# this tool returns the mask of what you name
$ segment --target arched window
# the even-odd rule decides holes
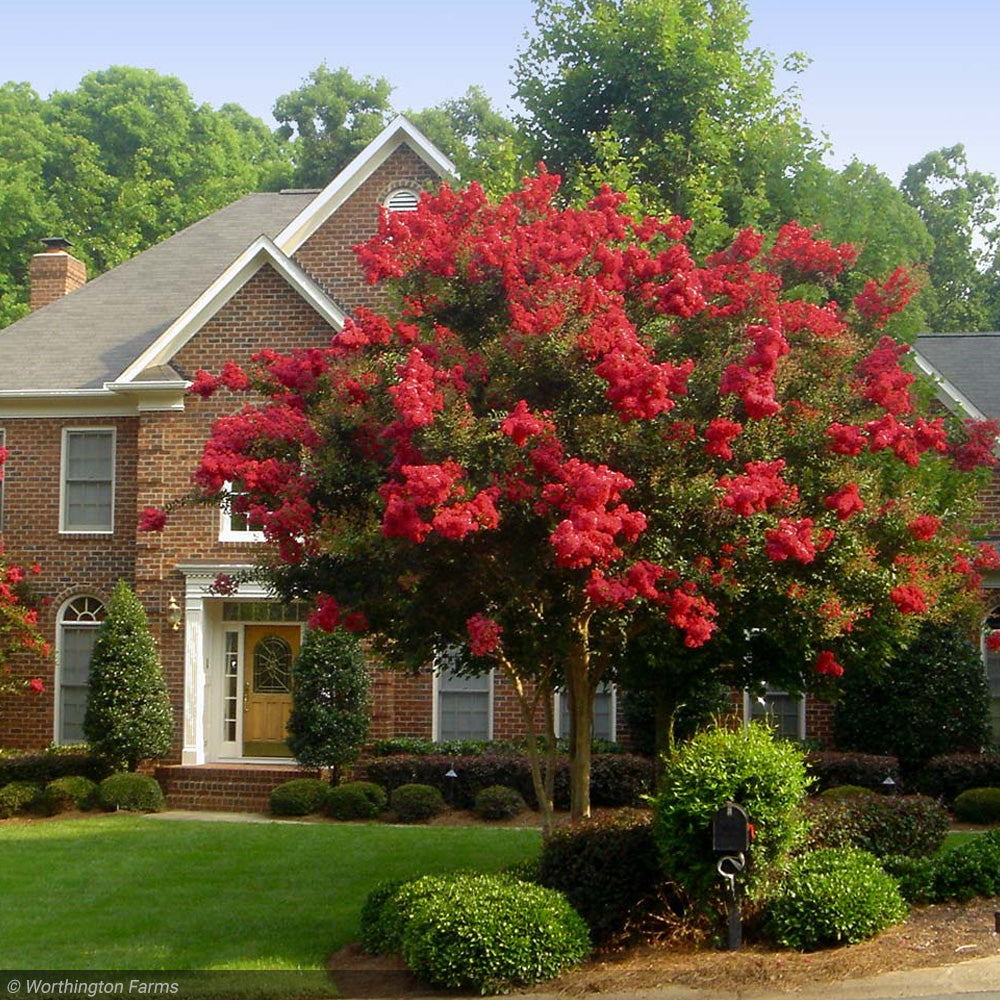
[[[57,650],[57,691],[55,721],[55,738],[58,745],[84,741],[83,721],[87,703],[90,660],[99,627],[105,616],[105,607],[97,597],[82,595],[71,599],[63,607],[58,617]]]
[[[990,714],[990,718],[994,739],[1000,739],[1000,650],[992,651],[984,638],[983,649],[983,660],[988,685]],[[990,613],[984,623],[984,635],[995,630],[1000,630],[1000,606],[996,606]]]
[[[419,196],[417,192],[407,188],[400,188],[393,191],[388,195],[383,203],[385,208],[391,212],[415,211],[419,203]]]

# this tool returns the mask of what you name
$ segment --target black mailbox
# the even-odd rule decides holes
[[[746,811],[737,803],[729,802],[717,811],[712,822],[713,851],[726,854],[736,854],[748,851],[750,839],[750,824]]]

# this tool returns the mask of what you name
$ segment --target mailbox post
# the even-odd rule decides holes
[[[728,919],[728,950],[738,950],[742,943],[742,925],[737,877],[745,868],[747,852],[750,846],[751,826],[746,811],[735,802],[728,802],[715,813],[712,824],[713,850],[720,855],[717,865],[717,870],[721,878],[728,883],[727,903]]]

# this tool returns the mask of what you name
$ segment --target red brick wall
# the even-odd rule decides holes
[[[349,312],[361,305],[372,308],[379,304],[379,297],[374,288],[366,283],[352,248],[375,233],[378,222],[378,207],[393,190],[404,187],[421,190],[440,181],[436,174],[406,146],[396,150],[386,161],[293,256],[295,260]]]
[[[40,563],[42,573],[30,579],[33,589],[46,601],[39,614],[39,626],[45,638],[55,647],[56,620],[61,607],[71,597],[86,593],[107,600],[116,581],[134,578],[134,535],[136,502],[137,418],[6,418],[2,420],[8,456],[5,467],[3,530],[0,536],[6,559],[25,564]],[[116,434],[114,529],[113,534],[59,534],[62,434],[63,428],[115,428]],[[50,696],[24,695],[0,702],[0,742],[7,747],[36,747],[50,744],[54,735],[55,656],[23,655],[11,665],[16,672],[43,678]]]
[[[29,265],[30,287],[30,310],[34,311],[82,286],[87,280],[86,267],[81,261],[64,252],[47,252],[37,254],[32,257]]]

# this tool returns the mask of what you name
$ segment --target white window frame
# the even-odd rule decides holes
[[[236,542],[245,543],[264,542],[266,539],[263,530],[253,530],[248,527],[244,529],[234,528],[232,522],[232,513],[225,501],[220,505],[220,519],[219,542]],[[233,484],[230,480],[223,485],[223,493],[230,497],[233,493]]]
[[[420,193],[409,187],[402,186],[394,189],[386,196],[383,202],[383,207],[389,212],[405,212],[416,211],[419,204]],[[400,205],[393,205],[393,201],[397,199],[404,200],[406,204]],[[412,204],[410,200],[412,197]]]
[[[781,737],[789,739],[806,740],[806,697],[804,693],[796,696],[783,689],[775,688],[766,684],[763,691],[751,692],[748,688],[743,691],[743,711],[744,727],[748,727],[754,719],[752,712],[754,702],[774,697],[798,698],[797,728],[798,732],[793,735],[782,733],[776,729]],[[756,718],[762,718],[759,714]]]
[[[68,427],[62,429],[62,447],[60,471],[60,534],[114,534],[116,490],[117,434],[116,427],[94,426],[92,427]],[[91,526],[81,527],[67,525],[67,484],[69,439],[76,434],[101,434],[110,436],[110,470],[111,468],[109,522],[107,526]]]
[[[598,686],[598,694],[610,693],[610,701],[611,734],[607,737],[595,735],[592,727],[592,739],[606,739],[610,742],[616,742],[618,733],[617,726],[617,684],[602,681]],[[557,738],[569,738],[569,731],[563,732],[562,720],[564,701],[568,706],[568,693],[560,691],[556,691],[554,699],[553,716],[555,731]]]
[[[66,627],[78,629],[82,628],[95,630],[99,628],[104,615],[99,620],[96,616],[102,612],[106,613],[107,608],[103,600],[92,593],[80,593],[66,600],[60,609],[56,619],[55,680],[55,690],[53,728],[53,740],[56,745],[75,745],[84,741],[83,737],[79,740],[68,740],[63,737],[63,706],[65,631]],[[81,620],[69,622],[65,620],[67,612],[75,602],[85,600],[94,601],[101,607],[93,612],[94,616],[91,621]]]
[[[440,697],[442,693],[440,684],[441,674],[448,667],[435,664],[432,687],[432,740],[438,742],[444,739],[477,739],[492,740],[494,736],[494,702],[495,673],[492,668],[481,676],[487,676],[487,729],[486,734],[480,737],[443,737],[441,733],[441,714]]]

